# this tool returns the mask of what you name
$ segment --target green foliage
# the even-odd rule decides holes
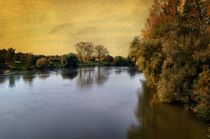
[[[59,68],[61,64],[61,62],[60,57],[56,56],[51,56],[49,57],[48,58],[48,64],[49,62],[48,68],[50,69]]]
[[[21,52],[15,53],[15,49],[11,48],[7,50],[5,49],[0,50],[0,68],[6,70],[4,69],[13,70],[23,70],[44,69],[50,69],[59,68],[61,67],[66,68],[82,66],[133,66],[131,61],[130,58],[127,59],[120,56],[113,58],[113,57],[109,55],[108,49],[102,45],[99,45],[95,46],[90,42],[80,42],[75,46],[76,48],[77,53],[76,55],[72,53],[66,55],[60,56],[52,56],[36,55],[29,53],[23,53]]]
[[[77,55],[75,55],[71,53],[67,55],[64,55],[61,62],[62,66],[63,67],[67,68],[68,67],[78,67],[78,58],[75,56]]]
[[[142,37],[141,41],[135,38],[131,45],[129,55],[136,63],[140,70],[144,72],[148,85],[157,87],[157,92],[160,101],[172,103],[177,102],[184,104],[187,108],[192,110],[200,117],[210,122],[210,109],[209,105],[210,101],[209,84],[210,80],[209,69],[210,64],[209,25],[209,14],[207,1],[195,0],[189,2],[178,0],[167,0],[163,2],[155,0],[153,5],[150,11],[150,15],[146,23],[145,28],[142,32]]]
[[[104,57],[103,62],[102,64],[101,62],[102,65],[107,66],[112,66],[113,64],[114,58],[112,56],[108,55]]]
[[[113,65],[116,66],[127,66],[129,62],[128,61],[127,59],[121,56],[117,56],[114,58]]]
[[[8,63],[9,62],[13,62],[15,60],[13,59],[15,55],[15,49],[11,48],[10,48],[6,51],[8,51],[7,54]]]
[[[7,50],[3,49],[4,50],[0,50],[0,67],[1,69],[6,68],[6,56]]]

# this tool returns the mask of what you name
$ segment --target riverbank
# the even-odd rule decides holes
[[[6,75],[12,72],[16,72],[17,70],[17,72],[26,71],[50,71],[63,70],[67,70],[67,69],[69,70],[81,68],[87,68],[102,67],[100,68],[108,67],[110,68],[115,67],[124,68],[122,67],[132,68],[136,70],[137,71],[136,67],[134,65],[120,66],[116,66],[113,64],[99,64],[93,63],[95,64],[80,64],[76,67],[68,67],[64,68],[64,67],[51,68],[47,68],[41,69],[35,67],[27,68],[20,68],[14,67],[16,68],[11,67],[13,68],[8,68],[0,69],[0,74],[3,75],[5,74]]]

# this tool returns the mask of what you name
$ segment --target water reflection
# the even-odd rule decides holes
[[[7,75],[0,75],[0,139],[21,139],[25,138],[30,139],[77,139],[165,139],[206,139],[206,127],[202,125],[195,120],[187,113],[182,109],[166,105],[157,104],[152,94],[153,90],[146,87],[142,80],[139,84],[139,79],[143,79],[143,75],[138,73],[134,68],[113,68],[97,67],[95,68],[89,68],[69,69],[53,71],[38,71],[14,72]]]
[[[103,68],[99,67],[97,70],[95,78],[96,82],[96,84],[101,85],[102,85],[108,80],[109,76],[109,70],[104,70]]]
[[[127,71],[128,74],[131,78],[136,76],[137,73],[139,73],[135,67],[130,67],[132,68],[128,68]]]
[[[9,83],[9,87],[12,88],[16,86],[16,82],[20,80],[20,79],[24,79],[23,80],[26,85],[32,86],[33,82],[33,81],[37,76],[39,79],[43,79],[43,80],[47,79],[50,75],[50,71],[26,71],[22,72],[12,72],[7,74],[3,74],[1,75],[0,73],[0,84],[2,84],[6,82],[7,80]]]
[[[15,87],[15,76],[14,75],[10,75],[8,76],[9,80],[9,87],[11,88]]]
[[[2,84],[7,81],[9,82],[9,87],[12,88],[16,86],[16,82],[20,80],[22,78],[25,84],[31,86],[32,86],[33,82],[33,81],[37,76],[40,79],[44,80],[48,78],[49,76],[50,78],[50,71],[43,71],[39,70],[41,71],[32,71],[16,72],[12,72],[7,74],[1,75],[0,76],[0,84]]]
[[[92,68],[81,68],[80,67],[78,76],[77,80],[77,84],[79,88],[88,88],[92,87],[93,83],[94,72],[92,72],[96,69]]]
[[[102,85],[107,82],[108,78],[109,80],[109,75],[111,72],[110,68],[100,67],[93,68],[95,67],[91,68],[87,68],[71,69],[63,69],[56,71],[43,70],[35,71],[15,72],[10,73],[7,75],[0,75],[0,85],[8,80],[9,82],[9,87],[11,88],[15,87],[16,83],[16,81],[20,80],[22,78],[25,84],[31,86],[33,85],[33,80],[36,78],[38,78],[42,80],[45,80],[50,77],[50,74],[55,73],[57,74],[55,75],[61,75],[63,79],[67,79],[72,80],[76,78],[76,81],[79,88],[90,88],[94,85],[92,84]],[[119,69],[120,73],[121,72],[123,71]]]
[[[50,72],[52,71],[46,70],[40,70],[38,71],[37,72],[37,77],[44,80],[44,79],[48,79],[46,78],[50,77]]]
[[[20,80],[21,78],[20,74],[18,73],[14,73],[16,74],[9,74],[8,77],[9,83],[9,87],[12,88],[16,86],[16,81]]]
[[[63,69],[61,72],[61,74],[63,78],[64,79],[68,79],[73,80],[76,76],[77,78],[78,72],[78,70],[76,69]]]
[[[116,69],[115,70],[115,74],[121,74],[123,71],[124,70],[120,67]]]
[[[3,84],[7,79],[7,77],[5,76],[0,76],[0,84]]]
[[[22,76],[23,79],[26,85],[27,84],[30,86],[32,86],[33,80],[35,79],[36,75],[35,76],[36,72],[32,71],[27,71],[23,73]]]
[[[186,112],[182,109],[174,106],[163,104],[158,104],[156,101],[156,97],[153,95],[155,90],[150,88],[146,87],[145,83],[144,83],[142,91],[139,96],[138,105],[135,114],[139,124],[130,126],[128,130],[127,137],[129,139],[141,139],[139,138],[146,139],[207,139],[206,127],[204,126],[200,123],[195,120],[190,114]]]
[[[96,67],[98,68],[80,68],[78,71],[77,84],[79,88],[84,88],[82,89],[88,88],[90,89],[93,85],[94,84],[102,85],[108,80],[110,72],[109,70],[106,70],[106,68]]]

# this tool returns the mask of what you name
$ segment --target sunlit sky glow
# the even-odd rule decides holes
[[[141,30],[144,26],[145,21],[148,15],[148,11],[152,0],[0,0],[0,49],[12,47],[20,52],[30,52],[35,54],[58,55],[74,52],[74,45],[80,41],[88,41],[92,42],[96,45],[101,44],[105,46],[109,49],[111,55],[121,55],[126,56],[128,49],[130,43],[135,36],[139,35]]]

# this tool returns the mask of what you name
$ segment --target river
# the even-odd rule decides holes
[[[14,72],[4,75],[0,75],[0,139],[207,139],[207,128],[203,123],[199,122],[189,113],[178,107],[164,104],[157,104],[151,100],[152,90],[146,87],[143,74],[138,72],[134,69],[125,67],[120,68],[112,67],[83,68],[48,71],[30,71]]]

